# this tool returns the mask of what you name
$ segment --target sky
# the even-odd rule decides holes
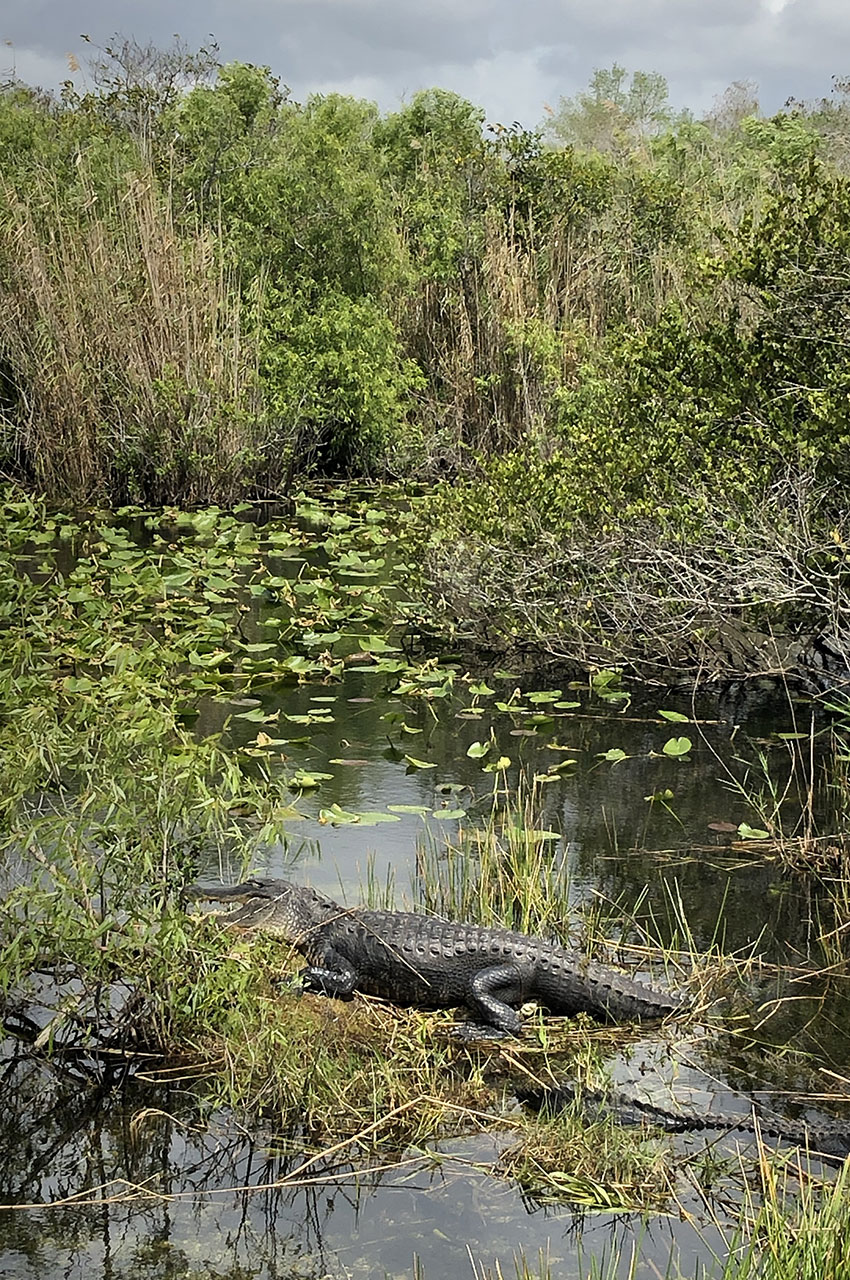
[[[268,65],[299,101],[312,92],[340,92],[375,100],[383,110],[393,110],[420,89],[436,86],[456,91],[484,108],[488,122],[536,127],[563,97],[571,97],[587,86],[594,69],[618,63],[630,71],[661,72],[668,81],[672,106],[703,114],[734,81],[755,82],[765,114],[778,110],[790,96],[805,101],[829,95],[832,75],[850,76],[850,0],[178,0],[1,0],[0,15],[0,79],[15,75],[24,82],[54,89],[66,78],[85,84],[85,68],[71,75],[68,58],[84,64],[88,51],[81,34],[101,46],[117,35],[167,47],[176,33],[193,49],[216,37],[222,60]]]

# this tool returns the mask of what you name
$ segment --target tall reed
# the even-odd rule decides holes
[[[23,193],[6,184],[0,191],[5,210],[0,220],[0,356],[5,394],[0,401],[0,439],[7,458],[49,495],[89,499],[199,502],[236,497],[259,444],[262,416],[254,353],[237,282],[223,264],[212,235],[199,227],[177,230],[169,196],[144,164],[107,182],[97,182],[81,160],[72,195],[60,189],[58,175],[39,171]]]

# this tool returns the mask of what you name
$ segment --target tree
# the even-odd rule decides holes
[[[714,134],[720,136],[732,133],[738,129],[744,120],[750,117],[758,118],[761,114],[758,93],[758,86],[752,81],[739,81],[731,83],[724,92],[716,97],[711,110],[705,118],[705,122]]]
[[[627,152],[638,148],[650,138],[671,127],[675,122],[676,117],[669,103],[669,92],[666,79],[660,73],[635,71],[630,78],[625,68],[616,63],[610,69],[595,69],[588,90],[579,93],[573,98],[561,98],[558,109],[545,126],[547,136],[554,142],[583,149],[607,152]]]
[[[208,82],[218,68],[218,46],[212,38],[209,44],[194,52],[176,35],[170,48],[160,49],[154,43],[141,44],[136,40],[116,36],[102,48],[95,46],[89,36],[81,38],[94,49],[88,64],[94,87],[93,91],[79,95],[71,81],[65,81],[63,97],[66,106],[97,117],[112,127],[125,131],[144,144],[149,141],[161,116],[190,88]]]

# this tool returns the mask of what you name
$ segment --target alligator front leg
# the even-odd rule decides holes
[[[345,958],[329,948],[321,957],[321,963],[311,964],[302,970],[300,976],[305,990],[344,999],[351,999],[357,986],[358,973]]]

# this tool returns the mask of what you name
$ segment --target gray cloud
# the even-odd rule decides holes
[[[370,97],[389,109],[418,89],[436,84],[458,91],[484,106],[491,119],[536,124],[545,107],[584,88],[594,68],[619,62],[631,70],[659,71],[667,77],[674,105],[701,111],[734,79],[758,82],[765,110],[776,110],[789,95],[805,99],[829,93],[831,75],[850,73],[838,60],[850,43],[850,9],[845,0],[657,0],[437,0],[205,0],[184,0],[180,7],[157,0],[7,0],[0,21],[0,39],[11,42],[4,59],[0,48],[0,71],[14,69],[21,78],[53,88],[68,74],[66,56],[86,57],[81,32],[102,44],[116,32],[166,45],[176,29],[191,47],[205,42],[212,31],[219,41],[223,59],[269,64],[299,99],[314,91],[342,91]]]

